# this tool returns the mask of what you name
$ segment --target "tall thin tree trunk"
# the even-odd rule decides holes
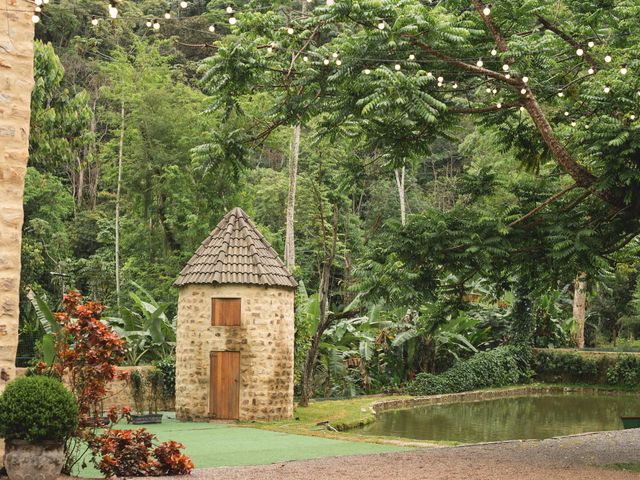
[[[576,323],[575,341],[577,348],[584,348],[585,344],[585,339],[584,335],[586,315],[586,301],[587,277],[586,273],[582,272],[576,276],[574,284],[573,311],[574,319]]]
[[[289,165],[289,184],[287,204],[286,219],[285,254],[285,265],[291,270],[295,265],[295,229],[294,225],[296,192],[297,186],[297,175],[300,144],[301,125],[299,124],[293,127],[291,145],[291,149]]]
[[[78,157],[78,174],[76,194],[76,208],[79,209],[81,208],[84,194],[85,170],[82,160]]]
[[[400,204],[400,211],[401,223],[403,227],[406,222],[406,214],[405,191],[405,168],[404,166],[400,169],[395,169],[395,176],[396,182],[398,189]]]
[[[121,122],[119,146],[118,157],[118,165],[117,184],[116,195],[115,218],[115,275],[117,302],[118,312],[120,312],[120,294],[121,290],[120,267],[120,213],[121,191],[123,152],[124,141],[125,115],[124,101],[121,102]]]

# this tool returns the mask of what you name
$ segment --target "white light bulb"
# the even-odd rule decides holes
[[[273,48],[272,46],[268,46],[267,49],[267,53],[271,53],[273,52]]]
[[[497,55],[497,51],[495,48],[491,50],[491,54],[492,56],[496,56]]]
[[[394,68],[395,68],[396,71],[400,71],[401,69],[401,65],[399,64],[395,64]]]
[[[291,27],[290,26],[287,30],[287,32],[289,35],[293,35],[294,33],[294,29]]]
[[[432,78],[433,76],[432,72],[428,72],[427,75],[428,78]],[[640,92],[637,93],[640,95]]]
[[[631,113],[630,118],[632,121],[636,119],[636,115],[632,114]]]
[[[329,6],[333,6],[335,3],[335,1],[333,0],[326,0],[326,5]]]
[[[215,25],[210,25],[208,28],[208,29],[211,33],[215,32]]]
[[[581,57],[582,56],[584,55],[584,50],[582,48],[578,48],[576,51],[577,56]]]
[[[511,75],[507,73],[505,76],[505,78],[510,79],[511,77]]]
[[[228,19],[230,25],[235,25],[237,22],[237,18],[233,16],[229,18],[229,21]]]
[[[92,25],[94,26],[98,25],[98,19],[94,16],[93,15],[91,22]]]
[[[371,72],[371,70],[367,68],[368,69],[364,69],[364,73],[365,75],[369,75]]]
[[[526,109],[522,106],[520,106],[519,110],[522,112],[526,111],[524,110]]]
[[[526,92],[526,88],[522,88],[520,92],[522,95],[525,95],[527,91]]]
[[[437,79],[438,83],[442,83],[444,82],[444,78],[441,76],[440,75]]]
[[[36,6],[34,10],[35,10],[35,12],[39,13],[43,10],[42,9],[40,6]]]
[[[502,67],[503,71],[507,72],[508,70],[509,72],[509,65],[505,63]]]
[[[610,93],[610,89],[611,90],[609,86],[605,86],[603,89],[604,93]]]
[[[409,60],[411,61],[415,60],[415,56],[414,54],[410,54],[409,56]]]
[[[610,56],[609,54],[605,56],[604,59],[606,63],[610,63],[612,60],[611,54]]]
[[[564,114],[565,116],[569,116],[571,114],[567,111],[565,111]]]
[[[438,82],[437,86],[440,87],[444,86],[443,85],[443,83],[442,82]]]
[[[591,48],[592,48],[596,45],[595,44],[593,41],[589,41],[588,43],[588,47]]]
[[[479,59],[477,62],[477,66],[479,67],[483,67],[484,64],[482,59]]]
[[[558,97],[564,97],[564,93],[562,92],[558,92]]]
[[[587,123],[585,126],[585,130],[586,128],[588,130],[590,127],[589,123],[588,125]]]
[[[333,58],[336,58],[340,55],[336,52],[335,52],[332,54]]]
[[[303,56],[303,60],[304,62],[308,62],[309,61],[309,57],[307,56]]]
[[[148,28],[151,28],[152,26],[152,22],[149,20],[147,20],[145,24]]]
[[[591,66],[588,70],[588,74],[591,75],[593,75],[595,73],[595,69],[592,67]]]
[[[491,12],[490,8],[488,7],[490,6],[485,6],[483,10],[483,13],[485,16],[489,16]]]
[[[324,65],[329,65],[330,62],[329,59],[324,59],[323,61]]]
[[[456,83],[455,82],[452,86],[453,89],[457,89],[458,88],[458,84]]]
[[[188,6],[188,2],[184,0],[182,0],[180,3],[180,7],[184,9],[186,9]]]
[[[42,3],[42,0],[35,0],[34,4],[38,6],[42,5],[43,1]]]
[[[35,24],[39,23],[40,20],[40,16],[36,14],[35,13],[32,17],[32,22]]]
[[[383,30],[385,29],[385,25],[384,21],[380,21],[377,26],[377,27],[379,30]]]
[[[497,94],[497,89],[494,88],[492,91],[492,92],[494,95]]]
[[[45,4],[48,4],[49,2],[49,0],[43,0],[44,5]]]
[[[523,83],[526,83],[524,84],[528,83],[529,79],[529,77],[525,76],[523,76],[522,79]]]
[[[111,18],[116,18],[118,14],[118,10],[113,4],[109,6],[109,14]]]
[[[628,69],[626,65],[627,64],[621,66],[620,72],[622,75],[626,75],[628,73]]]
[[[160,24],[156,21],[154,21],[153,25],[153,29],[155,30],[159,30],[160,26]]]
[[[226,7],[226,13],[231,14],[233,13],[233,9],[230,5]]]
[[[170,19],[171,17],[171,15],[169,11],[166,11],[164,15],[165,20],[166,19]]]
[[[574,127],[578,124],[574,121],[572,121],[571,124],[572,127]]]
[[[486,89],[486,93],[491,93],[492,91],[490,87],[487,87]]]
[[[501,109],[502,107],[502,103],[500,102],[498,102],[496,106],[497,106],[498,109]]]
[[[336,65],[339,66],[342,64],[342,61],[339,59],[336,60]]]

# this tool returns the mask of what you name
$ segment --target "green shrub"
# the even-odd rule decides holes
[[[606,371],[607,384],[629,387],[636,387],[640,385],[640,356],[622,355],[616,358]]]
[[[156,368],[162,372],[163,386],[163,393],[165,398],[174,399],[175,397],[176,366],[176,362],[174,357],[170,357],[160,361],[155,364]]]
[[[0,398],[0,437],[10,440],[24,440],[31,443],[37,443],[45,441],[55,441],[60,442],[74,433],[78,424],[78,406],[74,397],[59,380],[42,376],[30,376],[16,379],[8,384]]]
[[[608,361],[606,357],[597,358],[590,356],[564,352],[544,351],[536,351],[533,357],[532,367],[535,373],[536,379],[547,382],[578,383],[587,383],[591,384],[604,383],[604,374],[606,370]]]
[[[423,373],[417,375],[415,379],[407,388],[407,392],[414,395],[430,395],[461,392],[490,387],[497,387],[520,383],[529,379],[530,354],[528,348],[508,346],[478,353],[466,360],[457,362],[448,370],[438,375]]]

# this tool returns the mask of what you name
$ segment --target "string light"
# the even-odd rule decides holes
[[[585,124],[585,129],[587,129],[587,131],[590,127],[590,125],[589,124]]]
[[[572,127],[576,127],[577,124],[576,121],[572,121],[571,124]]]
[[[438,83],[442,84],[443,82],[444,84],[444,78],[441,76],[440,75],[437,79]]]
[[[595,69],[593,66],[588,69],[588,73],[589,75],[593,75],[595,73]]]
[[[329,6],[333,6],[335,3],[335,1],[333,0],[326,0],[326,5]]]
[[[273,52],[273,46],[271,45],[270,44],[267,48],[267,53],[269,53],[269,54]]]
[[[610,89],[611,90],[609,86],[607,85],[605,85],[603,89],[604,93],[610,93]]]
[[[308,62],[309,61],[309,57],[307,56],[303,56],[303,60],[304,62]]]
[[[477,62],[477,66],[479,67],[483,67],[484,64],[482,59],[479,59]]]
[[[607,54],[604,58],[604,59],[606,63],[610,63],[612,60],[612,58],[610,54]]]
[[[380,30],[384,30],[385,28],[385,23],[384,21],[380,21],[377,26],[378,29]]]
[[[157,19],[154,19],[153,22],[153,28],[154,30],[158,30],[160,29],[160,25]]]
[[[329,59],[325,58],[323,61],[324,65],[329,65],[330,62]]]
[[[596,45],[595,44],[593,41],[589,41],[588,43],[588,47],[591,48],[592,48]]]
[[[287,32],[289,35],[293,35],[294,33],[294,29],[291,27],[289,27],[287,28]]]
[[[116,18],[118,14],[118,10],[117,8],[114,0],[111,0],[109,4],[109,8],[108,9],[110,17],[115,19]]]
[[[635,114],[631,114],[630,117],[630,118],[633,122],[636,118],[636,115]]]
[[[578,48],[576,51],[577,56],[582,57],[584,54],[584,50],[582,48]]]
[[[522,79],[523,83],[527,84],[529,80],[529,77],[527,76],[523,76]]]
[[[626,64],[623,64],[620,70],[620,72],[622,75],[626,75],[628,73],[628,69]]]
[[[36,11],[32,16],[32,21],[35,25],[36,24],[40,22],[40,16]]]
[[[395,68],[396,71],[400,71],[401,69],[401,65],[399,64],[395,64],[394,68]]]
[[[226,7],[226,13],[231,14],[234,12],[233,7],[230,5]]]
[[[336,60],[336,65],[339,66],[342,64],[342,61],[339,59]]]
[[[491,8],[489,7],[492,5],[486,5],[483,10],[483,13],[485,16],[489,16],[491,12]]]
[[[486,88],[486,93],[491,93],[492,91],[493,90],[489,87]]]
[[[215,31],[215,25],[210,25],[208,28],[209,32],[214,33]]]
[[[332,55],[333,58],[338,58],[339,55],[338,52],[334,52]]]
[[[520,92],[523,96],[524,95],[527,93],[526,88],[522,88]]]
[[[509,66],[509,65],[505,63],[502,67],[503,71],[508,72],[510,67]]]
[[[567,111],[565,111],[564,114],[565,116],[569,116],[571,114]]]
[[[432,72],[427,72],[427,76],[428,78],[432,78],[433,76]],[[637,93],[640,95],[640,92]]]
[[[558,97],[564,97],[564,93],[562,92],[558,92]]]
[[[230,25],[235,25],[237,22],[237,18],[235,16],[231,16],[228,21]]]
[[[96,16],[92,16],[91,24],[94,26],[97,26],[98,24],[98,20]]]
[[[510,79],[511,77],[511,75],[510,74],[506,74],[505,77],[505,78]]]
[[[492,91],[492,92],[494,95],[497,94],[498,91],[495,87]]]
[[[496,106],[497,106],[498,109],[501,109],[502,107],[502,103],[500,102],[498,102]]]
[[[168,20],[169,19],[171,18],[171,14],[169,9],[168,9],[165,11],[164,18]]]
[[[42,0],[35,0],[35,2],[34,2],[36,6],[38,6],[42,5],[43,1],[42,3]]]
[[[412,52],[412,54],[410,54],[408,58],[409,58],[410,62],[411,61],[415,60],[415,56]]]
[[[497,55],[497,51],[494,47],[494,49],[492,49],[490,53],[491,53],[492,56],[496,56]]]
[[[457,82],[453,84],[452,87],[453,89],[457,89],[458,87],[458,86]]]
[[[184,0],[182,0],[180,3],[180,7],[184,9],[186,9],[188,6],[188,2]]]
[[[367,68],[365,69],[363,70],[365,71],[363,71],[365,75],[369,75],[371,72],[371,70]]]
[[[524,112],[525,111],[525,107],[524,106],[520,106],[519,108],[520,112]]]
[[[145,24],[148,28],[151,28],[152,27],[152,23],[151,20],[147,20]]]

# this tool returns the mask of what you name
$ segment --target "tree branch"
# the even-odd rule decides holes
[[[596,65],[596,61],[587,51],[587,49],[571,36],[563,31],[549,20],[542,15],[538,15],[537,17],[540,23],[548,30],[554,33],[575,49],[582,49],[584,53],[583,54],[583,59],[591,65],[594,66]]]
[[[564,188],[560,191],[550,197],[542,203],[533,209],[523,216],[510,223],[507,227],[513,227],[536,214],[548,205],[552,203],[570,191],[578,187],[575,183]]]
[[[478,108],[466,107],[453,107],[447,108],[447,113],[464,114],[473,114],[488,113],[501,110],[504,110],[516,107],[521,106],[521,103],[510,103],[508,104],[502,104],[500,108],[496,105]]]
[[[483,11],[484,7],[483,3],[479,0],[472,0],[472,3],[476,10],[483,20],[488,29],[494,38],[499,51],[506,52],[508,49],[506,41],[497,27],[492,21],[488,15],[484,15]]]

